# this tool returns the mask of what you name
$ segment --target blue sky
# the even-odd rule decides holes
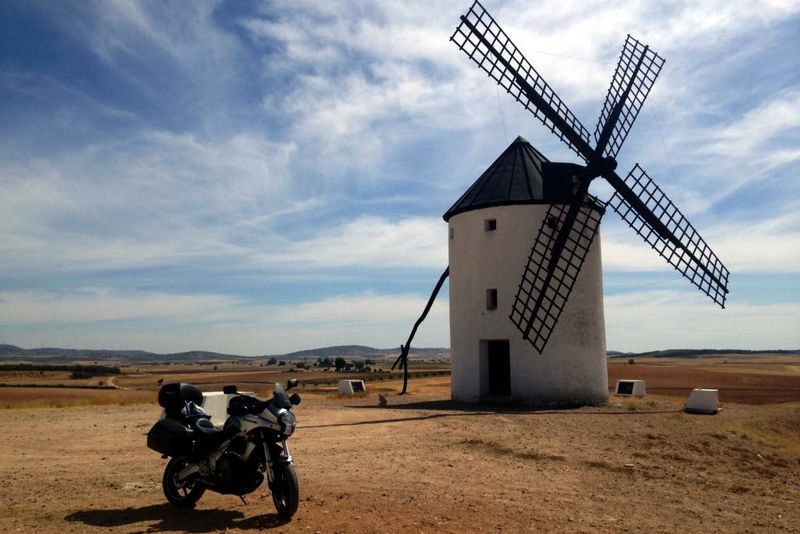
[[[27,2],[0,3],[0,341],[25,346],[136,348],[163,352],[202,349],[244,354],[276,353],[344,342],[390,347],[403,342],[447,260],[446,225],[440,216],[518,134],[553,160],[576,161],[571,152],[464,57],[448,39],[470,1],[112,2]],[[668,62],[618,158],[622,175],[638,161],[684,212],[732,272],[727,309],[715,307],[609,213],[602,226],[606,320],[609,350],[645,350],[672,347],[800,348],[800,4],[794,1],[619,2],[564,0],[487,2],[487,8],[588,129],[593,130],[625,35],[629,32],[658,51]],[[440,297],[416,338],[421,346],[449,346],[447,298]],[[607,199],[609,190],[597,182],[592,191]]]

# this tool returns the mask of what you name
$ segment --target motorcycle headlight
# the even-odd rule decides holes
[[[282,427],[282,433],[287,436],[290,436],[294,431],[296,427],[296,419],[294,415],[291,411],[286,410],[280,415],[279,420]]]

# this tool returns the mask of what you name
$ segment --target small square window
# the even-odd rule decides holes
[[[486,310],[493,310],[497,309],[497,289],[494,288],[486,290]]]
[[[449,239],[452,240],[454,239],[454,229],[455,228],[451,227],[449,229]]]
[[[496,219],[486,219],[484,222],[484,227],[485,231],[495,231],[497,226],[496,221]]]

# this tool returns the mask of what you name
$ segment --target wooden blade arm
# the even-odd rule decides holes
[[[530,100],[542,113],[582,155],[588,162],[592,157],[594,152],[591,147],[547,101],[544,97],[535,90],[525,79],[479,31],[475,27],[463,14],[460,19],[501,64],[513,75],[516,82]]]
[[[668,241],[683,252],[695,264],[716,283],[725,286],[727,282],[722,280],[699,258],[655,215],[633,190],[631,190],[621,177],[614,171],[606,172],[602,175],[639,216],[664,240]]]

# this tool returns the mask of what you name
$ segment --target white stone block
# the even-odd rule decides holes
[[[715,414],[719,412],[720,407],[719,403],[718,390],[716,389],[695,388],[692,391],[684,407],[684,411],[689,413],[708,414]]]
[[[339,381],[338,390],[339,393],[345,395],[353,395],[357,393],[366,393],[366,386],[364,381],[359,379],[344,379]]]
[[[646,385],[644,380],[637,380],[621,379],[616,382],[615,395],[620,396],[634,396],[641,397],[646,395]]]

